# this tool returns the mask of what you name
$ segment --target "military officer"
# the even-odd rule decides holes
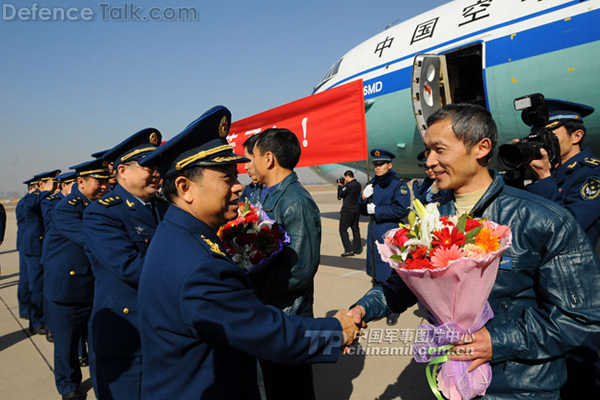
[[[382,260],[375,246],[376,241],[383,242],[383,235],[390,229],[397,228],[402,219],[408,215],[410,203],[410,194],[407,184],[399,178],[393,168],[392,160],[396,155],[384,149],[372,149],[371,155],[375,173],[375,177],[370,180],[359,200],[359,210],[362,215],[367,215],[371,217],[368,229],[367,244],[367,274],[371,276],[374,286],[386,281],[392,270],[388,264]],[[397,321],[398,315],[394,314],[387,317],[387,325],[394,325]]]
[[[41,262],[42,243],[44,235],[44,225],[41,208],[41,203],[44,199],[55,191],[57,183],[54,178],[62,171],[55,170],[35,175],[34,179],[38,181],[38,188],[24,197],[23,207],[25,219],[24,226],[24,234],[21,245],[27,267],[29,282],[29,287],[31,292],[30,315],[30,333],[46,335],[45,322],[43,312],[43,270]]]
[[[4,239],[6,224],[6,212],[4,207],[1,203],[0,206],[0,244],[1,246],[4,240]]]
[[[55,178],[59,183],[59,190],[42,200],[41,205],[42,216],[44,221],[44,236],[47,237],[50,227],[50,222],[53,209],[59,201],[70,193],[71,187],[74,183],[76,179],[76,174],[73,170],[59,175]],[[48,297],[46,294],[47,290],[46,282],[47,278],[47,270],[44,268],[43,278],[44,284],[44,312],[46,327],[46,337],[49,342],[53,342],[53,335],[52,320],[50,315],[49,302],[47,301]],[[42,244],[42,254],[40,262],[44,266],[44,262],[48,249],[48,243],[45,239]]]
[[[172,203],[151,244],[145,261],[139,288],[139,309],[142,338],[144,371],[142,399],[260,399],[256,374],[256,356],[278,362],[332,362],[338,359],[340,345],[351,343],[359,330],[345,313],[339,312],[332,318],[311,319],[286,315],[280,310],[263,304],[252,294],[245,271],[230,260],[216,232],[221,225],[237,216],[239,196],[243,188],[237,179],[236,163],[249,162],[245,158],[234,153],[226,140],[231,115],[226,108],[219,106],[208,111],[181,133],[141,161],[142,167],[157,167],[165,177],[164,194]]]
[[[47,251],[44,264],[46,278],[44,289],[48,300],[54,333],[54,370],[56,387],[64,400],[76,400],[84,398],[78,391],[82,378],[78,354],[78,346],[87,335],[87,326],[92,307],[94,287],[94,278],[90,263],[84,250],[85,243],[83,232],[83,213],[87,206],[107,193],[109,185],[109,172],[105,161],[98,159],[71,167],[77,175],[77,184],[72,187],[71,192],[56,204],[52,213],[51,227],[45,241]]]
[[[109,162],[108,167],[110,174],[109,185],[110,183],[110,190],[113,190],[117,184],[115,167],[113,162]],[[102,151],[96,152],[91,155],[94,158],[102,158],[106,154],[108,150],[104,150]]]
[[[119,399],[134,400],[140,397],[142,366],[137,307],[137,287],[147,249],[158,224],[166,211],[168,204],[156,196],[161,179],[156,169],[139,166],[138,161],[157,148],[161,141],[161,134],[157,129],[149,128],[136,133],[111,149],[103,157],[105,161],[114,162],[118,184],[114,189],[85,209],[83,230],[86,246],[95,277],[95,294],[91,320],[91,340],[96,356],[96,374],[97,394],[100,399]]]
[[[30,313],[31,293],[29,286],[29,277],[24,252],[23,254],[22,244],[25,228],[25,218],[24,203],[26,195],[18,201],[15,209],[17,224],[17,235],[16,246],[19,253],[19,277],[17,293],[19,308],[19,315],[21,319],[29,320]],[[33,178],[28,179],[22,183],[27,185],[28,194],[32,193],[37,187],[38,181]]]

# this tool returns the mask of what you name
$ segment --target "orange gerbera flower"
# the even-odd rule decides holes
[[[500,239],[498,236],[494,236],[492,231],[488,229],[484,228],[479,233],[476,238],[475,244],[483,249],[486,253],[490,253],[499,249],[499,243]]]
[[[438,269],[446,267],[451,262],[455,260],[459,259],[464,256],[464,252],[456,245],[452,245],[451,247],[445,248],[439,247],[431,258],[431,264],[434,269]]]

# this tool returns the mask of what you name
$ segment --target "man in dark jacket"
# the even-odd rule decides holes
[[[297,315],[305,317],[313,317],[314,278],[320,261],[321,225],[319,209],[308,192],[298,181],[297,175],[293,170],[299,161],[301,150],[300,144],[296,136],[287,129],[269,129],[260,133],[254,148],[254,166],[258,181],[264,184],[261,195],[261,205],[268,216],[278,222],[289,235],[291,242],[264,271],[249,276],[255,295],[265,304],[275,306],[289,315]],[[261,361],[267,399],[314,399],[312,369],[310,365],[292,366],[272,363],[265,360]]]
[[[358,207],[358,203],[361,193],[361,184],[355,179],[352,171],[349,170],[344,173],[344,182],[338,181],[338,200],[343,198],[343,204],[340,213],[339,231],[344,248],[344,252],[341,256],[343,257],[352,256],[356,254],[360,254],[362,250],[361,240],[359,226],[360,215]],[[350,241],[347,228],[351,228],[353,236],[352,242]]]
[[[426,165],[433,169],[440,189],[449,191],[440,208],[441,216],[468,213],[511,227],[513,237],[512,245],[506,250],[488,301],[495,316],[480,330],[473,334],[470,343],[457,342],[448,359],[459,361],[471,361],[469,371],[486,362],[491,363],[493,379],[483,399],[560,399],[559,389],[566,382],[565,353],[600,334],[600,264],[583,230],[568,211],[548,200],[505,185],[498,172],[486,168],[497,141],[496,125],[487,110],[473,105],[455,104],[445,106],[428,118],[428,127],[424,140],[429,152]],[[384,284],[369,291],[352,309],[356,321],[380,318],[391,312],[402,312],[418,301],[397,274],[393,274]]]
[[[78,354],[78,347],[83,338],[87,337],[88,323],[92,308],[94,292],[94,278],[90,264],[84,249],[85,244],[83,232],[83,213],[87,206],[108,192],[110,172],[99,159],[72,167],[77,173],[77,183],[68,194],[59,201],[53,209],[50,228],[44,241],[45,254],[44,265],[45,274],[44,289],[50,312],[54,334],[54,371],[56,387],[63,400],[79,400],[85,397],[78,391],[82,380],[82,376]],[[93,349],[90,347],[90,357],[93,361]]]
[[[4,239],[6,224],[6,212],[4,207],[1,203],[0,206],[0,244],[1,246],[4,240]]]

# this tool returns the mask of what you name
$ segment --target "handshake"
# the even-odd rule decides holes
[[[361,329],[365,329],[367,325],[363,320],[366,312],[362,306],[357,306],[348,311],[341,309],[334,315],[334,318],[338,319],[341,324],[343,332],[342,346],[341,347],[343,354],[347,353],[350,345],[352,345],[361,335]]]

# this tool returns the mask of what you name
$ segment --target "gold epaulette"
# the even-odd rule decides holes
[[[209,248],[211,252],[227,257],[226,253],[221,249],[218,243],[215,243],[210,240],[203,235],[201,235],[201,237],[205,243]]]
[[[593,168],[600,166],[600,159],[597,158],[593,156],[591,157],[586,157],[580,162],[583,164],[589,166]]]
[[[73,198],[67,201],[67,203],[73,206],[74,206],[82,202],[82,201],[81,197],[75,197],[77,198]]]
[[[106,207],[110,207],[114,205],[119,204],[123,202],[121,198],[117,196],[115,197],[109,197],[98,200],[98,202],[102,205]]]

